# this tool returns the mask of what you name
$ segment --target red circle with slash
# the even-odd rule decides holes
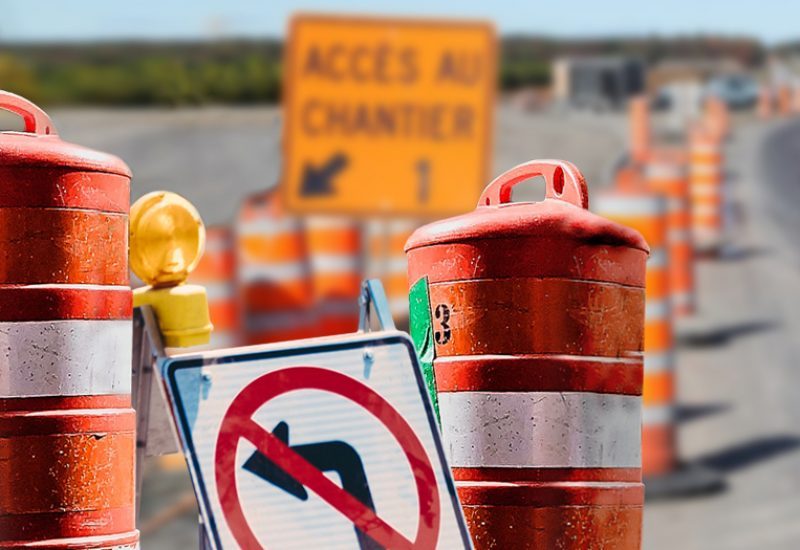
[[[395,408],[381,396],[356,379],[338,372],[317,367],[299,366],[268,373],[252,381],[235,397],[222,420],[215,450],[215,478],[220,502],[225,519],[237,543],[244,548],[263,548],[247,522],[238,493],[235,475],[235,459],[239,441],[245,439],[251,442],[258,450],[305,487],[311,490],[348,519],[359,529],[385,548],[410,549],[435,548],[438,537],[440,522],[440,502],[434,470],[424,448],[411,427]],[[252,419],[255,412],[273,398],[296,390],[321,390],[339,395],[362,407],[384,425],[402,448],[415,479],[419,506],[419,520],[416,535],[412,542],[369,508],[336,484],[287,445]]]

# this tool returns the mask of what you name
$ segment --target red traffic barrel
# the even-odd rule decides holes
[[[437,395],[444,446],[476,548],[640,548],[643,495],[641,479],[641,411],[645,268],[649,248],[638,232],[589,212],[586,183],[575,166],[565,161],[545,160],[523,163],[500,176],[485,188],[476,211],[417,229],[408,241],[409,277],[415,291],[422,282],[427,285],[427,312],[412,311],[412,333],[419,333],[419,323],[430,323],[429,339],[433,344],[433,378]],[[546,181],[546,199],[540,202],[511,203],[511,190],[518,182],[541,175]]]
[[[47,115],[25,99],[0,91],[0,108],[20,115],[25,121],[25,132],[0,132],[0,349],[0,512],[0,548],[135,548],[139,542],[134,520],[134,492],[135,416],[131,404],[131,293],[128,276],[127,250],[130,171],[118,158],[60,141]]]

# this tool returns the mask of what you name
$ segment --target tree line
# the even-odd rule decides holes
[[[144,42],[27,45],[15,44],[0,44],[0,88],[16,92],[44,105],[195,105],[221,103],[241,104],[272,103],[280,100],[282,42],[275,40],[228,40],[224,41],[162,43]],[[562,55],[628,55],[653,63],[666,58],[732,58],[747,66],[755,66],[763,61],[765,54],[763,46],[753,39],[708,36],[668,38],[569,40],[524,36],[509,36],[502,39],[497,87],[506,90],[527,86],[544,86],[549,83],[552,58]]]

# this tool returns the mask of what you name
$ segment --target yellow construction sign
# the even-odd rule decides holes
[[[496,66],[496,38],[492,26],[487,23],[304,15],[292,19],[284,65],[284,162],[281,182],[287,207],[297,213],[392,214],[423,217],[448,215],[472,210],[489,175]]]

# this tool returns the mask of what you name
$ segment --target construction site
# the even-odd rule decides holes
[[[119,37],[51,22],[52,38],[30,28],[20,2],[8,28],[0,21],[0,349],[0,548],[179,548],[794,549],[800,545],[800,246],[800,58],[797,37],[764,35],[767,24],[730,32],[753,8],[731,7],[731,21],[689,35],[690,21],[629,32],[608,27],[550,35],[534,23],[517,23],[504,7],[416,12],[399,4],[375,14],[302,5],[261,10],[275,21],[276,36],[241,25],[241,13],[192,8],[229,21],[218,34],[149,35],[145,24],[120,23]]]

